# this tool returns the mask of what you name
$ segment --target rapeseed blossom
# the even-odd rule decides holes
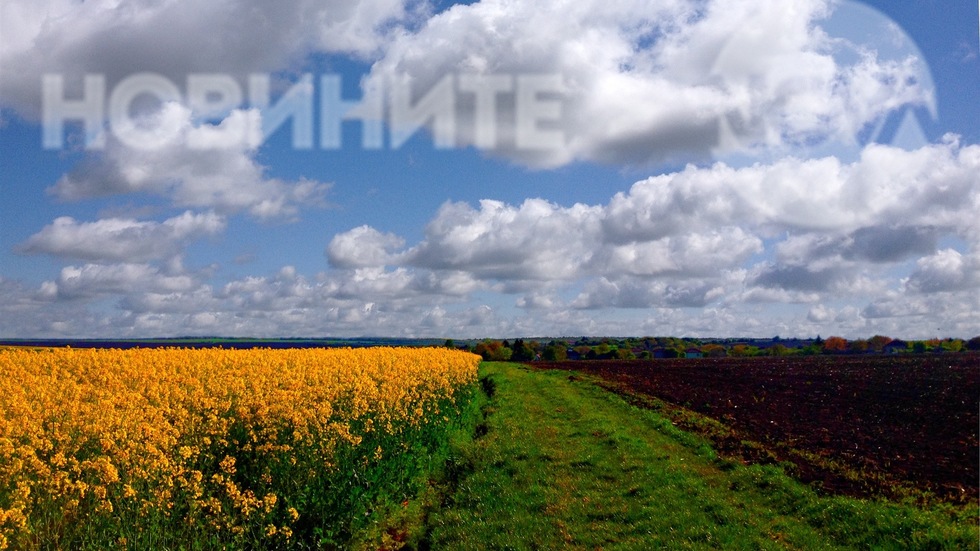
[[[0,349],[0,549],[70,545],[81,529],[113,533],[110,542],[136,544],[153,527],[178,525],[189,532],[213,535],[226,541],[288,541],[317,510],[337,506],[335,484],[356,484],[378,472],[378,465],[417,445],[429,445],[430,433],[450,421],[448,416],[475,381],[479,356],[453,350],[395,348],[284,350],[164,349],[104,350],[91,349]]]

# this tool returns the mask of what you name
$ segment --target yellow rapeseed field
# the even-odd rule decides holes
[[[173,545],[188,541],[236,542],[250,546],[284,547],[301,531],[329,540],[332,535],[326,517],[344,518],[360,496],[369,497],[371,489],[398,483],[395,471],[413,463],[403,457],[430,448],[458,411],[458,403],[476,380],[478,356],[453,350],[393,348],[284,350],[168,349],[97,350],[98,349],[0,349],[0,549],[69,548],[79,544],[97,548],[107,541],[120,548]]]

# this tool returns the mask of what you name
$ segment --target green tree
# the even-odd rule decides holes
[[[980,351],[980,336],[976,336],[967,341],[966,346],[967,349],[973,351]]]
[[[510,348],[501,346],[491,359],[494,361],[507,361],[511,359],[513,350]]]
[[[822,351],[822,347],[814,343],[803,347],[802,354],[806,356],[819,355]]]
[[[566,346],[555,344],[550,344],[543,349],[542,358],[546,361],[565,361],[567,358]]]
[[[867,352],[869,348],[869,342],[860,338],[849,343],[848,348],[848,352],[858,354]]]
[[[786,356],[790,354],[790,349],[785,346],[785,345],[777,343],[768,348],[767,351],[769,356]]]
[[[533,360],[535,356],[535,350],[521,339],[516,339],[511,347],[512,351],[511,359],[514,361],[524,362]]]
[[[617,359],[622,360],[631,360],[636,359],[636,357],[631,349],[625,347],[617,349],[616,353]]]
[[[486,340],[477,344],[474,349],[474,353],[481,355],[485,361],[505,361],[510,360],[513,351],[510,347],[503,346],[503,342],[491,340]]]
[[[965,346],[965,342],[960,339],[956,339],[950,338],[942,343],[942,348],[944,351],[955,352],[959,352],[963,350]]]

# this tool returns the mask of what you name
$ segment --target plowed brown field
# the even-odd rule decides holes
[[[776,358],[742,358],[612,361],[536,362],[538,368],[574,370],[600,376],[607,386],[622,393],[652,396],[721,421],[731,430],[724,436],[710,435],[721,452],[746,458],[789,461],[796,476],[830,491],[855,495],[900,494],[910,488],[930,492],[947,501],[976,500],[980,493],[980,355],[968,354],[880,356],[823,356]],[[759,449],[746,441],[761,443],[764,454]]]

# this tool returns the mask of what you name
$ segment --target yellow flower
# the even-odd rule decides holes
[[[234,457],[230,456],[225,456],[225,458],[221,461],[219,465],[222,471],[227,474],[234,474],[236,471],[235,463],[236,461]]]
[[[274,494],[267,494],[263,499],[263,506],[266,513],[270,512],[274,507],[277,501],[277,496]]]
[[[255,511],[271,514],[279,503],[290,499],[275,486],[294,482],[278,473],[314,477],[341,469],[338,453],[354,450],[362,460],[385,457],[378,443],[410,433],[416,426],[451,422],[441,410],[456,400],[461,389],[475,383],[479,356],[457,351],[401,348],[280,350],[168,349],[101,350],[91,349],[0,349],[0,501],[8,509],[0,510],[4,532],[0,547],[14,545],[39,531],[32,522],[60,510],[65,518],[45,520],[56,523],[83,516],[110,519],[114,506],[144,518],[177,510],[198,511],[186,521],[232,534],[261,527],[247,524],[267,521]],[[256,480],[239,480],[243,458],[258,457],[269,463],[255,465]],[[286,512],[294,523],[301,514],[291,506]],[[276,533],[291,537],[290,529],[279,527]],[[395,439],[394,450],[408,445]]]

